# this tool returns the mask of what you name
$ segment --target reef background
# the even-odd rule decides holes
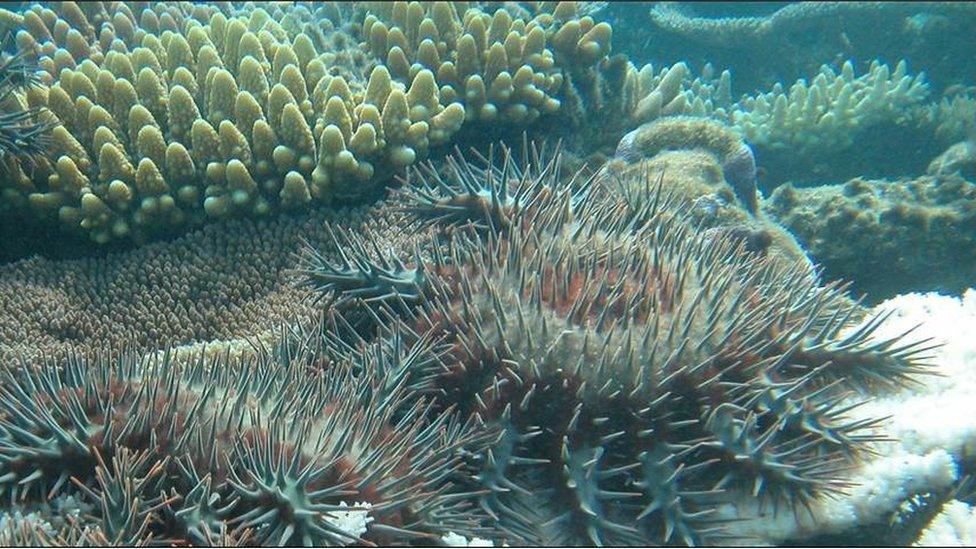
[[[0,542],[48,544],[178,542],[197,544],[499,543],[566,544],[932,544],[971,539],[975,425],[961,420],[929,433],[905,409],[938,424],[938,399],[957,417],[976,417],[964,326],[973,319],[976,243],[976,11],[967,3],[737,3],[489,2],[305,3],[5,3],[0,16],[0,184],[0,491],[19,501],[0,511]],[[220,442],[210,455],[199,443],[209,435]],[[911,318],[925,327],[906,335]],[[934,371],[953,382],[929,382]]]

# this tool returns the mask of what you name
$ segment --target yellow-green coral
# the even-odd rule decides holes
[[[244,15],[202,14],[205,23],[186,16],[180,26],[169,11],[143,10],[138,24],[126,9],[116,12],[116,24],[102,24],[104,39],[59,56],[69,62],[60,67],[53,65],[59,43],[46,24],[62,29],[67,23],[49,10],[37,8],[23,16],[24,25],[35,31],[19,40],[38,53],[51,85],[39,99],[67,129],[54,135],[54,162],[41,166],[32,177],[18,173],[4,190],[11,203],[30,203],[37,214],[60,221],[68,230],[85,231],[99,244],[119,237],[140,240],[202,222],[207,217],[264,216],[281,207],[291,210],[307,202],[306,195],[324,203],[362,195],[399,169],[426,155],[430,146],[447,142],[465,119],[459,104],[442,104],[431,71],[419,71],[405,85],[392,81],[385,67],[375,67],[366,85],[373,94],[354,93],[343,77],[329,75],[304,33],[291,38],[261,7]],[[135,30],[120,38],[112,33],[123,18]],[[80,13],[65,3],[61,16]]]
[[[542,13],[531,18],[513,17],[505,8],[489,13],[472,6],[466,9],[448,2],[373,2],[363,25],[364,48],[384,59],[393,77],[406,82],[425,69],[435,75],[442,99],[464,103],[467,119],[485,121],[503,120],[517,124],[531,123],[541,115],[557,111],[561,104],[558,97],[565,78],[562,67],[572,63],[590,67],[608,54],[612,30],[607,23],[597,23],[589,16],[578,17],[572,2],[559,3],[552,13]],[[564,64],[556,63],[559,55],[565,59]]]
[[[60,223],[67,231],[87,233],[97,244],[119,239],[143,241],[217,218],[267,216],[279,210],[299,210],[312,202],[333,203],[369,196],[397,172],[428,155],[432,148],[448,144],[466,121],[497,121],[520,127],[560,108],[565,64],[591,66],[607,56],[610,46],[611,26],[580,15],[574,3],[560,3],[529,18],[443,2],[368,4],[360,49],[378,60],[337,69],[337,47],[358,48],[336,29],[339,12],[319,21],[308,7],[288,11],[272,3],[203,6],[185,3],[83,5],[67,2],[50,9],[36,5],[21,15],[3,11],[6,19],[21,26],[17,44],[37,54],[47,87],[28,98],[65,126],[53,135],[53,159],[30,174],[17,173],[1,186],[7,208]]]
[[[850,146],[858,131],[880,122],[906,116],[908,109],[915,106],[924,99],[928,91],[923,74],[913,76],[908,73],[906,63],[901,60],[893,71],[885,64],[873,61],[867,73],[857,77],[852,63],[848,60],[842,66],[839,74],[827,66],[823,66],[820,72],[809,84],[802,78],[785,91],[778,83],[770,93],[744,97],[729,113],[730,122],[741,131],[751,143],[777,149],[797,150],[801,155],[819,152],[840,150]]]

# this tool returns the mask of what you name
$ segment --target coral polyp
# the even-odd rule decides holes
[[[844,401],[862,389],[901,386],[922,370],[923,344],[867,343],[877,321],[843,338],[838,335],[859,312],[836,286],[821,287],[803,264],[786,265],[746,252],[738,239],[703,236],[683,215],[667,211],[645,212],[643,225],[602,223],[603,217],[564,215],[566,193],[552,193],[536,201],[537,215],[517,219],[517,230],[453,232],[439,255],[428,262],[422,296],[413,310],[389,312],[392,321],[417,334],[434,334],[451,346],[439,359],[440,370],[435,379],[439,409],[455,408],[484,422],[495,435],[494,442],[470,458],[472,488],[486,490],[480,504],[514,540],[533,543],[589,544],[706,543],[724,535],[715,508],[736,494],[747,494],[774,508],[796,508],[846,488],[842,475],[867,453],[876,421],[849,419]],[[613,189],[586,195],[573,211],[613,211],[612,207],[589,202],[613,200]],[[524,508],[534,508],[531,520],[523,517]]]

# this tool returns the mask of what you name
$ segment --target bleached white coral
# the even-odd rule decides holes
[[[449,532],[441,537],[440,540],[444,545],[454,547],[494,547],[494,543],[492,541],[476,537],[469,539],[462,535],[453,532]]]
[[[374,518],[369,516],[369,511],[372,507],[370,503],[366,502],[356,503],[352,505],[348,505],[344,502],[340,502],[338,507],[350,509],[346,511],[342,510],[329,512],[327,516],[330,522],[338,528],[347,533],[356,537],[360,537],[366,532],[368,523],[372,522]]]
[[[49,539],[55,538],[69,523],[84,526],[82,516],[92,510],[91,505],[81,501],[73,495],[58,495],[50,500],[27,509],[15,507],[9,510],[0,511],[0,546],[13,546],[28,543],[44,543]]]
[[[919,546],[976,546],[976,508],[958,500],[954,500],[943,505],[941,512],[933,519],[914,545]]]
[[[745,498],[723,509],[724,516],[745,519],[730,526],[733,533],[750,542],[774,544],[787,539],[802,539],[813,535],[837,532],[859,525],[867,525],[894,511],[914,495],[948,488],[957,481],[960,462],[972,459],[976,451],[976,338],[971,337],[976,321],[976,289],[971,289],[960,298],[931,294],[910,294],[896,297],[879,305],[876,311],[892,311],[891,315],[877,330],[874,337],[881,340],[900,335],[915,327],[908,339],[929,339],[944,344],[931,352],[932,375],[920,380],[921,384],[894,394],[882,396],[851,411],[852,418],[891,417],[879,429],[879,434],[893,440],[876,444],[878,457],[852,472],[849,479],[855,485],[846,495],[819,500],[812,505],[809,514],[803,509],[797,514],[781,509],[774,515],[771,509],[760,509],[755,501]],[[930,526],[936,530],[919,542],[940,537],[949,527],[940,522]],[[951,517],[941,519],[951,526],[961,515],[959,509],[950,509]]]

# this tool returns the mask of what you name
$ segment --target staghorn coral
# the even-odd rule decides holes
[[[473,523],[478,513],[464,507],[468,494],[452,489],[451,475],[460,460],[458,449],[481,439],[465,425],[446,415],[430,420],[424,418],[425,407],[390,376],[398,372],[377,373],[377,362],[341,363],[323,355],[321,346],[290,346],[245,362],[199,358],[181,366],[165,355],[146,362],[137,354],[74,356],[63,367],[45,362],[29,365],[3,363],[0,396],[3,454],[0,458],[0,489],[26,504],[62,493],[83,501],[85,521],[72,521],[56,533],[61,539],[82,544],[133,545],[150,542],[203,544],[310,545],[384,544],[431,540],[451,532],[472,535],[480,531]]]
[[[439,338],[451,347],[431,365],[411,371],[416,391],[431,393],[440,407],[475,415],[495,433],[493,444],[470,458],[473,487],[486,490],[480,504],[502,525],[509,540],[565,544],[698,543],[723,539],[723,526],[714,512],[721,502],[745,493],[772,506],[801,507],[843,487],[843,472],[858,461],[877,419],[848,420],[837,399],[858,389],[899,386],[920,370],[921,345],[897,343],[899,338],[867,345],[878,320],[840,337],[858,310],[845,302],[835,287],[820,288],[804,268],[780,265],[747,253],[732,239],[711,239],[693,230],[685,218],[655,209],[630,220],[620,218],[622,203],[595,192],[580,195],[567,186],[541,196],[535,208],[520,211],[506,231],[452,232],[444,250],[424,265],[423,299],[412,309],[387,309],[387,323],[377,337]]]
[[[939,291],[957,293],[968,287],[976,270],[976,257],[972,252],[976,243],[976,185],[956,173],[890,181],[855,178],[843,184],[801,189],[788,185],[778,188],[764,205],[764,210],[794,233],[813,259],[824,267],[825,275],[831,279],[842,278],[853,282],[852,289],[858,293],[866,293],[872,302],[912,290]]]

